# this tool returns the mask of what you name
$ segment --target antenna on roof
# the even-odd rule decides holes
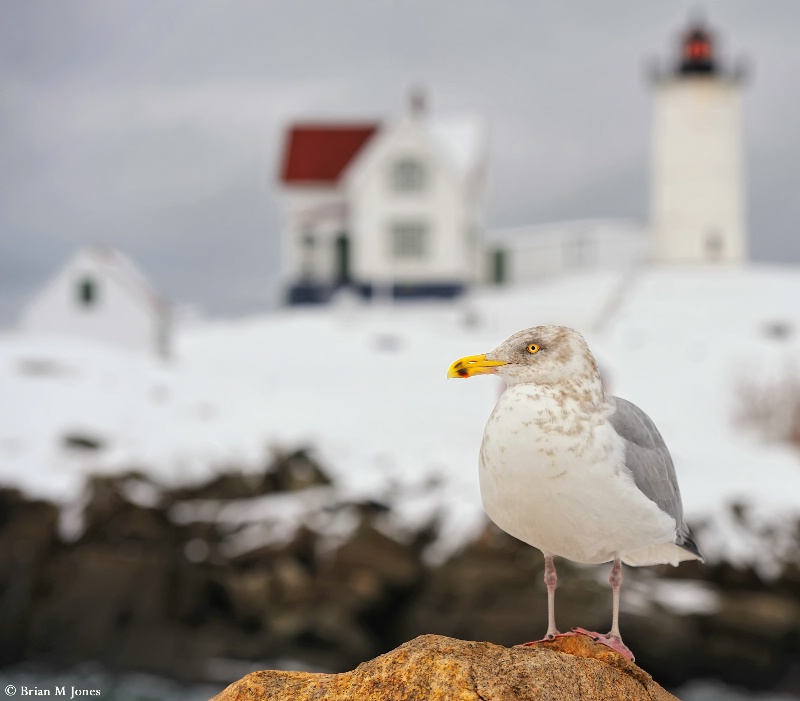
[[[706,13],[703,7],[698,6],[693,8],[692,8],[688,14],[688,20],[691,25],[705,27],[708,23]]]

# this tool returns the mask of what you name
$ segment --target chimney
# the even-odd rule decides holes
[[[420,85],[416,85],[411,88],[409,95],[409,115],[415,119],[424,116],[427,111],[427,97],[425,89]]]

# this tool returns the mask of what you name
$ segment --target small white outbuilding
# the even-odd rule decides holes
[[[54,276],[23,310],[19,324],[20,331],[33,334],[55,336],[60,335],[77,336],[104,341],[132,350],[152,353],[165,358],[170,353],[170,317],[168,304],[130,259],[119,251],[107,246],[94,245],[82,249],[65,265]]]
[[[490,284],[531,284],[553,276],[576,272],[607,270],[626,271],[636,269],[647,260],[650,241],[645,227],[635,221],[608,219],[585,219],[532,226],[489,230],[483,240],[486,252],[483,279]]]

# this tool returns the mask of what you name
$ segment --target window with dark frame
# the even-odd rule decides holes
[[[422,221],[393,222],[390,228],[391,244],[391,251],[394,258],[405,260],[418,260],[424,258],[428,252],[428,225]]]
[[[89,277],[85,277],[78,282],[77,289],[77,298],[80,305],[84,307],[91,307],[97,303],[98,293],[98,287],[96,281]]]
[[[391,172],[391,181],[392,187],[395,191],[406,193],[420,192],[424,190],[426,186],[426,169],[423,163],[414,158],[405,157],[395,161],[392,165]]]

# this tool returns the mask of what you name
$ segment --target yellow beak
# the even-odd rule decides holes
[[[464,357],[454,362],[450,367],[448,371],[448,378],[468,378],[474,375],[481,374],[497,374],[497,367],[508,364],[504,361],[492,360],[487,360],[485,354]]]

